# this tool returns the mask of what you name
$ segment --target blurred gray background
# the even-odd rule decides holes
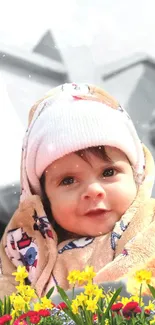
[[[0,235],[3,231],[5,226],[17,205],[19,197],[20,162],[22,140],[27,123],[28,111],[35,101],[52,87],[64,82],[90,82],[103,87],[118,99],[127,110],[134,121],[139,135],[144,143],[149,147],[155,158],[155,89],[155,21],[154,17],[155,7],[155,0],[95,0],[66,0],[22,1],[16,0],[12,2],[8,0],[1,0],[0,21],[0,134],[1,159],[0,178]],[[152,194],[155,198],[155,188]]]

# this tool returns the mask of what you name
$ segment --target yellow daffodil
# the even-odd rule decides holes
[[[82,286],[83,285],[86,283],[86,276],[84,271],[80,272],[80,274],[78,276],[78,285]]]
[[[94,290],[94,294],[97,300],[99,300],[101,298],[105,298],[105,294],[103,292],[102,288],[100,288],[97,286],[98,287]]]
[[[149,321],[149,322],[151,325],[155,325],[155,315],[152,320]]]
[[[97,274],[94,272],[94,268],[92,266],[90,267],[91,266],[86,266],[84,270],[84,273],[85,281],[91,282],[95,276]]]
[[[67,279],[69,282],[69,284],[71,284],[75,285],[78,280],[78,278],[81,272],[78,270],[72,270],[74,271],[70,271],[68,276]]]
[[[86,266],[85,270],[80,272],[81,271],[77,270],[70,271],[68,276],[67,279],[71,285],[72,283],[74,286],[77,282],[80,286],[87,282],[92,282],[93,278],[96,274],[93,269],[93,267]]]
[[[89,283],[84,287],[85,289],[84,293],[89,296],[91,296],[95,295],[96,290],[98,287],[98,286],[91,283]]]
[[[73,299],[75,300],[72,300],[71,308],[73,313],[76,314],[80,313],[79,312],[78,307],[79,309],[79,303],[77,299]]]
[[[85,294],[81,292],[78,296],[76,296],[77,301],[79,306],[83,307],[85,304],[88,298]]]
[[[98,309],[97,302],[96,298],[92,299],[91,296],[86,302],[87,307],[85,308],[88,310],[92,312],[93,313]]]
[[[25,290],[24,294],[25,296],[30,298],[31,299],[38,297],[37,296],[34,289],[27,285],[26,287],[25,285]]]
[[[118,301],[120,301],[121,297],[119,294],[116,299]]]
[[[46,309],[51,308],[52,305],[53,307],[51,300],[49,299],[45,296],[46,297],[42,297],[41,299],[42,309]]]
[[[150,295],[150,290],[149,292],[148,284],[155,286],[155,278],[152,277],[152,271],[143,269],[137,270],[137,268],[133,268],[128,274],[128,279],[126,289],[127,287],[127,291],[133,295],[139,296],[140,291],[141,289],[141,295],[145,294]]]
[[[138,295],[134,295],[130,297],[130,301],[134,301],[138,303],[139,303],[139,296]],[[141,299],[141,306],[145,305],[144,304],[142,296]]]
[[[30,301],[32,298],[36,298],[37,297],[34,289],[27,285],[21,284],[18,286],[16,286],[17,292],[24,297],[28,299],[28,297]]]
[[[10,294],[10,300],[12,304],[16,296],[16,293],[13,292],[11,296]]]
[[[41,310],[42,309],[52,309],[54,305],[52,303],[50,299],[49,299],[45,296],[46,297],[42,297],[38,303],[37,301],[34,305],[34,310],[37,311]]]
[[[125,305],[132,300],[129,299],[131,298],[123,297],[122,297],[120,301],[123,305]]]
[[[36,302],[34,305],[34,311],[40,311],[42,308],[42,304],[40,302]]]
[[[19,265],[16,272],[13,272],[12,275],[15,276],[15,280],[18,282],[23,283],[25,278],[29,277],[28,276],[28,272],[26,270],[25,266],[21,266]]]
[[[105,297],[104,293],[103,295],[103,290],[96,285],[89,282],[88,283],[84,288],[85,288],[84,294],[90,296],[90,297],[95,296],[98,301],[101,298]]]
[[[25,312],[26,310],[26,303],[22,296],[18,295],[20,296],[15,296],[12,303],[14,309],[16,313],[16,315],[19,315],[20,312]]]
[[[135,278],[136,281],[140,283],[143,283],[150,284],[152,276],[152,272],[147,270],[138,270],[140,271],[136,271]]]
[[[155,309],[155,305],[150,299],[149,302],[147,306],[145,306],[145,309],[152,310],[154,310]]]
[[[11,312],[12,319],[14,319],[16,315],[16,311],[13,309]]]
[[[146,282],[145,281],[142,283],[138,282],[135,278],[131,277],[129,277],[128,280],[126,287],[127,290],[130,294],[138,296],[140,292],[140,288],[142,284],[141,293],[143,295],[150,295],[150,291]],[[150,285],[155,286],[155,278],[153,278],[152,277]]]
[[[130,294],[138,296],[136,295],[139,295],[140,289],[141,284],[138,282],[137,281],[135,278],[131,277],[129,277],[128,280],[126,287],[127,290]],[[144,289],[144,284],[143,287]]]
[[[124,305],[125,305],[129,302],[134,301],[139,303],[139,296],[137,295],[133,296],[132,296],[128,298],[129,297],[122,297],[120,300],[120,302]],[[145,305],[144,304],[143,299],[141,299],[141,306]]]

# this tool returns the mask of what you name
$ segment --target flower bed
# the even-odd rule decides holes
[[[16,288],[18,290],[10,296],[0,300],[0,325],[6,324],[9,325],[29,325],[33,324],[48,325],[59,325],[63,324],[70,325],[94,325],[92,324],[106,325],[111,324],[116,325],[135,324],[139,325],[146,324],[155,324],[155,290],[151,276],[151,272],[148,270],[142,270],[136,271],[134,275],[130,277],[127,286],[128,290],[133,294],[129,297],[122,297],[121,292],[122,288],[112,291],[105,291],[104,288],[93,283],[93,279],[95,275],[93,267],[86,267],[84,271],[74,270],[69,273],[68,278],[69,283],[72,285],[72,299],[70,299],[62,288],[57,286],[58,291],[63,301],[57,305],[54,304],[50,298],[53,292],[54,288],[51,288],[47,295],[41,298],[37,297],[35,290],[29,286],[24,282],[28,275],[25,267],[18,266],[17,272],[12,273],[19,284]],[[80,285],[84,287],[84,291],[79,294],[75,297],[75,287]],[[143,300],[143,293],[146,292],[151,296],[148,304],[146,305]]]

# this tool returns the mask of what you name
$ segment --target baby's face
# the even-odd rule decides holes
[[[45,176],[45,190],[51,204],[52,212],[54,218],[61,227],[73,233],[85,236],[95,236],[107,233],[112,230],[115,224],[130,206],[136,196],[137,190],[133,176],[133,172],[129,162],[124,153],[117,149],[110,147],[106,147],[106,152],[112,161],[112,162],[105,161],[88,152],[88,162],[84,160],[76,154],[72,153],[61,158],[54,162],[47,168]]]

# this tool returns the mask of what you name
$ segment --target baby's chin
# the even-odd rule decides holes
[[[100,230],[90,230],[86,232],[82,232],[78,235],[80,236],[87,237],[97,237],[103,235],[105,235],[109,233],[113,230],[114,227],[109,227],[108,229]]]
[[[114,228],[116,223],[118,220],[115,221],[115,224],[113,220],[109,220],[109,222],[105,224],[97,224],[92,226],[92,223],[90,226],[90,224],[82,228],[76,229],[76,235],[73,230],[72,232],[70,229],[69,233],[73,235],[73,237],[96,237],[105,235],[112,232]]]
[[[108,223],[105,225],[100,225],[100,226],[93,229],[89,229],[87,233],[89,233],[86,235],[90,236],[94,236],[95,237],[103,235],[105,235],[112,232],[115,226],[117,221],[119,221],[119,219],[115,221],[115,224],[114,222],[110,222],[110,221],[109,219],[109,223]]]

